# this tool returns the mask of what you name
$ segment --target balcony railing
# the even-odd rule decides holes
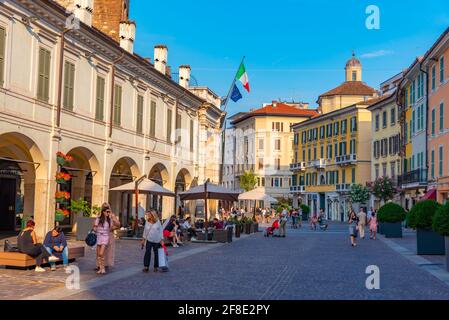
[[[313,160],[312,166],[318,169],[324,169],[326,165],[326,159],[319,159],[314,161]]]
[[[301,193],[305,192],[305,186],[291,186],[290,188],[290,192],[297,193]]]
[[[355,163],[357,160],[357,155],[355,154],[348,154],[350,155],[337,156],[335,159],[336,164],[339,165],[343,165]]]
[[[418,169],[406,173],[400,176],[398,176],[398,185],[403,188],[415,186],[427,185],[427,170],[425,169]]]
[[[306,169],[306,162],[297,162],[299,163],[294,163],[290,164],[290,170],[293,171],[302,171]]]
[[[349,192],[351,190],[352,184],[336,184],[336,191],[343,192]]]

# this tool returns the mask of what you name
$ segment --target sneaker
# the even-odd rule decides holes
[[[172,247],[176,248],[179,247],[177,244],[173,244]]]
[[[55,262],[59,261],[59,258],[55,256],[53,256],[53,255],[49,257],[48,260],[50,262]]]
[[[148,273],[149,272],[149,268],[147,267],[146,267],[142,270],[144,273]]]
[[[47,271],[43,268],[39,266],[36,266],[35,271],[36,272],[45,272]]]
[[[197,240],[196,237],[192,237],[191,240],[192,241],[196,241]]]
[[[56,270],[56,265],[51,265],[51,271],[56,271],[57,269]]]
[[[177,243],[177,244],[182,245],[183,245],[183,242],[178,240]]]

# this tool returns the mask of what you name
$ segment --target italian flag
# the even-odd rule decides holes
[[[250,88],[249,83],[248,76],[246,72],[245,67],[243,63],[241,63],[236,76],[236,79],[240,81],[243,85],[245,89],[249,92],[250,92]]]

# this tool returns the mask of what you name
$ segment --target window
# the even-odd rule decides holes
[[[342,120],[341,123],[341,132],[342,134],[346,134],[347,132],[347,120],[345,119],[346,120]]]
[[[387,113],[385,110],[382,114],[382,127],[385,128],[387,127]]]
[[[4,28],[0,27],[0,86],[3,86],[4,82],[4,75],[5,55],[5,50],[6,44],[5,46],[6,38],[6,31]]]
[[[96,104],[95,119],[100,121],[104,120],[104,115],[105,85],[105,79],[101,77],[97,76],[96,96]]]
[[[264,150],[264,139],[260,139],[258,140],[259,142],[259,150],[262,151]]]
[[[316,160],[317,160],[317,149],[318,148],[314,147],[314,154],[313,152],[314,156],[313,159]]]
[[[395,124],[396,120],[396,109],[394,108],[393,107],[390,111],[390,122],[392,126]]]
[[[416,78],[412,83],[410,89],[410,103],[413,105],[415,102],[415,98],[416,98],[415,94]]]
[[[433,149],[431,152],[431,178],[434,179],[435,177],[435,152]]]
[[[277,158],[275,160],[275,170],[280,170],[281,168],[279,167],[281,167],[280,163],[280,159],[278,158]]]
[[[342,184],[345,184],[346,182],[346,173],[345,169],[343,169],[341,170]]]
[[[275,142],[275,149],[276,151],[280,151],[281,149],[281,141],[280,139],[276,139]]]
[[[167,109],[166,129],[166,138],[168,143],[171,143],[172,124],[172,111],[171,109]]]
[[[356,182],[356,172],[355,168],[352,168],[351,171],[351,182],[354,183]]]
[[[390,163],[390,176],[393,180],[396,176],[396,162],[394,161]]]
[[[306,159],[306,152],[304,148],[302,151],[302,161],[304,161],[305,163]]]
[[[443,146],[439,146],[439,177],[442,177],[443,175]]]
[[[436,110],[434,109],[432,109],[431,116],[431,133],[434,137],[435,133],[435,128],[436,114]]]
[[[385,177],[387,176],[387,163],[382,163],[382,176]]]
[[[194,150],[194,121],[192,120],[190,120],[190,152],[193,152]]]
[[[272,131],[275,132],[283,132],[283,123],[279,122],[272,122]]]
[[[376,114],[375,117],[375,131],[378,131],[379,129],[379,114]]]
[[[121,116],[122,96],[122,88],[121,86],[116,84],[115,87],[114,94],[114,98],[113,117],[113,124],[117,126],[121,126]]]
[[[439,119],[439,128],[440,132],[442,132],[444,128],[444,103],[441,103],[440,106],[439,112],[440,110]]]
[[[376,179],[379,178],[379,166],[377,163],[375,166],[375,175]]]
[[[356,154],[356,140],[354,139],[353,138],[350,142],[350,154]]]
[[[325,146],[321,145],[320,150],[320,158],[323,159],[324,157],[324,147]]]
[[[176,116],[175,124],[176,136],[176,143],[180,143],[181,142],[182,134],[181,136],[182,122],[182,118],[181,114],[177,113]]]
[[[136,128],[136,132],[140,134],[144,133],[143,132],[143,122],[144,104],[144,97],[139,95],[137,101],[137,111]]]
[[[74,81],[75,69],[75,65],[67,61],[66,60],[64,67],[64,90],[63,103],[63,107],[69,110],[73,110],[74,90]]]
[[[414,135],[415,131],[415,114],[416,114],[415,110],[413,110],[412,114],[411,125],[410,123],[411,127],[411,135]]]
[[[37,99],[48,103],[49,97],[49,93],[50,73],[51,53],[47,50],[43,48],[40,48],[39,53],[38,79]]]
[[[357,119],[356,117],[352,117],[351,120],[351,127],[350,131],[353,132],[357,131]]]
[[[408,141],[408,127],[409,127],[407,122],[405,122],[404,129],[404,143],[407,143]]]
[[[156,103],[155,101],[151,101],[150,112],[150,124],[149,133],[150,137],[155,137],[156,125]]]
[[[339,122],[335,122],[337,123],[334,123],[334,135],[338,135],[339,133]]]
[[[443,83],[444,81],[444,57],[443,55],[440,59],[440,83]]]
[[[357,72],[356,71],[352,71],[352,81],[357,81]]]
[[[432,80],[431,79],[432,84],[432,90],[435,90],[436,86],[436,67],[434,64],[432,67],[432,76],[431,74]]]
[[[320,139],[324,139],[325,135],[325,126],[321,126],[320,129]]]

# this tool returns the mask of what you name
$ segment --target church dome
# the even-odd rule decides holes
[[[361,62],[355,57],[355,53],[354,52],[351,59],[347,61],[346,66],[346,67],[350,67],[361,66]]]

